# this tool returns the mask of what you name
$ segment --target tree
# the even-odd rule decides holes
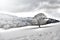
[[[44,19],[48,18],[44,15],[46,14],[40,13],[36,15],[35,14],[34,19],[38,20],[37,21],[40,28],[40,24],[41,25],[45,23],[45,21]]]

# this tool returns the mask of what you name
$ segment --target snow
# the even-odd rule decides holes
[[[1,39],[8,40],[49,40],[47,39],[52,40],[56,40],[60,39],[59,36],[60,38],[60,23],[53,23],[55,24],[51,24],[40,26],[43,28],[38,28],[38,26],[30,26],[18,28],[14,28],[6,30],[2,29],[1,31],[0,29],[0,35],[1,35],[0,39],[3,40]]]
[[[19,28],[11,28],[11,29],[7,29],[6,31],[5,29],[2,28],[0,28],[0,40],[60,40],[60,23],[48,24],[47,25],[41,25],[42,28],[38,28],[38,26],[25,26],[25,27],[19,27]],[[38,13],[44,13],[49,18],[57,19],[60,20],[60,11],[59,12],[60,8],[55,9],[55,6],[53,5],[52,8],[54,7],[54,9],[51,9],[51,10],[49,9],[47,10],[45,8],[44,9],[40,9],[40,7],[43,7],[44,5],[48,5],[48,6],[52,4],[50,4],[48,3],[49,1],[48,2],[44,2],[42,3],[40,2],[39,6],[37,8],[36,7],[34,11],[32,10],[32,12],[19,12],[19,13],[4,12],[4,10],[6,11],[5,9],[6,7],[5,6],[7,6],[6,4],[11,3],[8,0],[7,2],[6,1],[3,2],[2,0],[0,3],[2,3],[2,5],[0,6],[1,7],[3,6],[3,8],[4,10],[3,10],[2,11],[0,10],[0,13],[1,13],[0,15],[0,18],[1,20],[0,20],[0,25],[1,25],[1,22],[4,26],[6,28],[6,26],[10,26],[10,25],[4,25],[4,23],[8,23],[4,20],[8,18],[9,20],[8,21],[11,19],[13,20],[13,18],[16,18],[16,17],[34,17],[36,14],[38,14]],[[5,14],[11,15],[15,17],[7,16],[7,15],[4,15],[3,16],[1,15],[3,12]],[[9,7],[6,8],[9,9],[8,11],[11,11],[11,8],[10,8],[11,7],[11,5],[10,6],[8,5]],[[16,26],[17,23],[17,20],[15,21],[16,22],[16,24],[14,24],[13,26]],[[16,7],[14,5],[12,5],[13,7]],[[9,24],[11,24],[11,22],[8,22]],[[55,3],[56,6],[56,3],[55,2],[52,2]],[[14,0],[14,2],[16,1]],[[41,4],[42,6],[40,6]],[[3,18],[3,20],[1,18]],[[18,22],[20,22],[20,20]],[[49,7],[46,7],[49,8]],[[12,8],[15,9],[15,8]],[[3,4],[3,3],[5,3]],[[6,3],[5,2],[6,2]],[[8,3],[7,3],[8,2]],[[12,2],[13,3],[13,2]],[[17,2],[18,3],[18,2]],[[38,3],[39,3],[39,2]],[[25,5],[25,4],[24,4]],[[22,5],[21,5],[22,6]],[[34,5],[33,5],[34,6]],[[25,7],[25,6],[24,6]],[[18,7],[17,7],[18,8]],[[32,7],[33,8],[33,7]],[[10,9],[9,8],[10,8]],[[30,10],[30,9],[29,9]],[[14,10],[13,10],[14,11]],[[15,19],[14,20],[15,20]],[[22,25],[23,25],[23,24]]]
[[[0,28],[0,40],[60,40],[59,36],[60,38],[60,23],[53,23],[55,24],[42,25],[40,26],[43,28],[38,28],[38,26],[28,26],[17,28],[13,28],[5,30],[5,29]],[[19,13],[21,14],[17,13],[19,14],[15,13],[17,14],[11,13],[8,12],[8,13],[3,12],[6,14],[10,13],[8,14],[10,15],[14,15],[19,17],[32,17],[38,13],[40,12],[29,12]],[[48,17],[54,18],[55,17],[50,17],[52,16],[45,13]],[[26,14],[25,15],[25,13],[26,13]],[[32,13],[33,13],[33,14],[32,15]],[[24,15],[23,16],[23,14],[24,14]],[[27,13],[27,16],[26,15]],[[57,19],[57,18],[56,17],[56,19]]]

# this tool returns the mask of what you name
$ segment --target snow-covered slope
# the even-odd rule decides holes
[[[24,18],[11,15],[0,13],[0,28],[5,28],[6,29],[11,28],[20,27],[28,25],[30,25],[30,23],[28,22],[30,22],[32,18],[30,17],[28,17]]]
[[[0,28],[9,29],[10,28],[14,28],[26,26],[35,25],[42,24],[40,25],[45,24],[46,24],[46,22],[50,19],[43,19],[48,17],[45,16],[45,14],[41,13],[37,14],[39,15],[35,14],[38,16],[34,17],[24,17],[26,18],[22,17],[24,18],[20,17],[19,17],[11,15],[0,13]],[[39,24],[37,20],[39,20],[40,23]],[[41,19],[41,20],[40,21],[40,19]]]
[[[0,29],[0,40],[60,40],[59,36],[60,37],[60,23],[54,23],[54,24],[43,25],[43,26],[41,26],[42,28],[38,28],[38,26],[26,26],[26,27],[21,27],[21,28],[11,28],[12,29],[4,30],[4,29]],[[23,21],[25,20],[28,20],[28,18],[20,18],[16,16],[12,16],[12,15],[0,14],[0,24],[1,26],[0,27],[3,27],[3,26],[7,27],[8,26],[8,27],[10,26],[11,27],[14,26],[14,27],[19,27],[17,26],[18,22],[20,27],[20,26],[21,23],[23,25],[25,22],[23,23],[23,22],[21,22],[22,21],[21,19],[23,19]],[[12,25],[12,23],[15,25]],[[3,24],[1,25],[1,24]],[[3,16],[2,15],[3,15]],[[30,18],[29,18],[30,19]],[[18,21],[17,21],[18,20]],[[8,21],[8,22],[7,22]],[[7,25],[6,25],[7,24]],[[3,26],[2,25],[3,25]]]
[[[60,40],[60,23],[53,23],[55,24],[50,24],[42,26],[41,27],[43,28],[38,28],[38,26],[30,26],[30,29],[29,26],[24,28],[23,27],[21,28],[14,28],[7,30],[1,30],[4,32],[0,32],[0,40]],[[14,29],[14,30],[13,31],[13,29]]]

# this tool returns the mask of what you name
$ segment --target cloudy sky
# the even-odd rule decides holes
[[[13,12],[26,12],[35,10],[46,9],[55,9],[60,8],[60,0],[0,0],[0,11],[4,11]]]

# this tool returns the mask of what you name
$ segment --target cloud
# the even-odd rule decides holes
[[[1,0],[3,1],[0,0],[0,10],[2,11],[6,11],[17,12],[26,11],[30,11],[34,9],[34,8],[38,6],[37,1],[38,0],[32,0],[34,1],[30,0]]]
[[[47,9],[51,8],[52,9],[56,8],[60,8],[59,4],[60,6],[60,1],[58,0],[0,0],[0,11],[4,11],[15,12],[26,12],[34,10],[37,8],[38,10],[41,9],[46,8]]]

